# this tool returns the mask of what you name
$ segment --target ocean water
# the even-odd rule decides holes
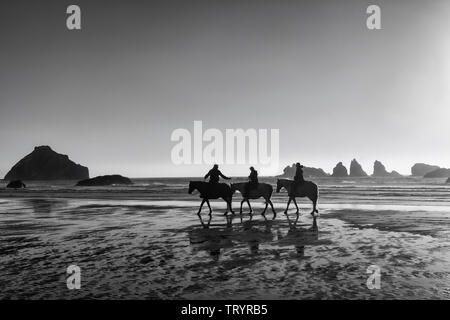
[[[403,178],[397,179],[315,179],[320,188],[319,217],[310,217],[311,203],[306,199],[297,199],[302,213],[297,220],[293,205],[288,216],[283,214],[287,200],[285,192],[273,194],[273,200],[277,213],[275,220],[269,210],[264,218],[260,213],[264,205],[262,200],[251,201],[255,211],[252,217],[244,204],[244,215],[224,217],[225,202],[212,201],[213,214],[210,220],[206,208],[200,220],[196,214],[199,204],[198,194],[187,195],[188,179],[134,179],[134,185],[91,188],[76,188],[73,181],[27,183],[27,190],[8,190],[0,186],[0,299],[323,299],[450,299],[450,186],[442,179]],[[69,290],[66,284],[68,265],[78,265],[81,270],[81,289]],[[372,265],[380,267],[380,289],[369,289],[367,268]],[[241,195],[236,194],[233,206],[237,213]],[[276,179],[263,177],[262,181],[276,184]]]

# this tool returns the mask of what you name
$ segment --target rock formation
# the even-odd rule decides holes
[[[77,164],[70,160],[67,155],[58,154],[48,146],[35,147],[34,151],[19,161],[7,174],[4,179],[7,180],[77,180],[89,178],[89,172],[88,168]]]
[[[446,183],[450,183],[450,176],[446,181]]]
[[[450,169],[443,168],[439,168],[439,169],[434,170],[425,174],[424,177],[425,178],[446,178],[450,177]]]
[[[350,176],[353,177],[364,177],[368,176],[366,172],[362,169],[361,165],[355,160],[357,159],[353,159],[351,162],[350,169]]]
[[[403,177],[403,175],[398,172],[394,170],[390,173],[391,177]]]
[[[307,167],[303,167],[303,172],[304,178],[313,177],[328,177],[329,175],[323,169],[319,168]],[[293,178],[295,174],[296,168],[294,163],[293,165],[285,167],[282,174],[277,177],[286,178]]]
[[[346,177],[348,176],[348,172],[346,167],[344,166],[342,162],[339,162],[333,169],[332,177]]]
[[[117,184],[120,185],[128,185],[132,184],[132,182],[129,178],[121,176],[122,175],[106,175],[104,176],[100,176],[90,179],[83,180],[78,182],[75,186],[108,186]]]
[[[7,186],[5,187],[10,188],[18,189],[22,188],[26,188],[26,185],[20,180],[17,180],[9,182]]]
[[[425,164],[423,163],[417,163],[413,165],[411,169],[411,174],[414,176],[424,176],[428,173],[435,170],[440,169],[440,167],[438,166]]]
[[[385,167],[380,161],[376,160],[374,163],[374,168],[372,176],[375,177],[400,177],[403,176],[396,171],[388,172]]]

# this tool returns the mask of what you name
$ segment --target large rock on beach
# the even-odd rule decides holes
[[[17,163],[13,167],[6,175],[4,179],[9,181],[14,180],[72,180],[89,179],[89,172],[88,168],[75,163],[69,159],[67,155],[60,154],[54,151],[48,146],[35,147],[34,151],[26,156]]]
[[[14,180],[16,181],[12,181],[7,184],[6,188],[11,188],[15,189],[26,188],[26,185],[20,180]]]
[[[80,181],[75,185],[78,186],[102,186],[121,185],[128,185],[133,184],[131,180],[129,178],[121,176],[122,175],[107,175],[103,176],[98,176],[94,178]]]

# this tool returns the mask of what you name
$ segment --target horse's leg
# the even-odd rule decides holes
[[[206,199],[206,202],[208,206],[209,210],[209,216],[213,215],[212,214],[212,210],[209,202],[209,199]]]
[[[288,200],[287,206],[284,212],[286,215],[288,212],[288,210],[292,199],[290,196]]]
[[[232,208],[232,198],[229,198],[228,203],[227,201],[229,208],[229,209],[232,215],[233,215],[235,214]]]
[[[226,212],[223,214],[226,216],[229,210],[234,216],[234,213],[232,209],[232,198],[228,198],[222,197],[222,198],[226,203],[227,204],[226,208]]]
[[[250,211],[250,215],[252,215],[253,211],[250,204],[249,200],[247,197],[246,201],[248,205]]]
[[[313,208],[310,214],[314,217],[316,215],[314,214],[320,212],[317,209],[317,203],[318,199],[317,196],[315,197],[307,197],[312,201],[313,205]]]
[[[240,207],[240,213],[242,216],[242,211],[243,203],[245,202],[244,198],[241,202]]]
[[[202,208],[206,200],[204,198],[202,201],[199,209],[197,215],[200,216]]]
[[[223,197],[222,198],[226,203],[226,213],[225,211],[224,216],[227,216],[229,207],[229,203],[227,198]]]
[[[273,219],[277,218],[276,217],[276,212],[273,205],[272,201],[269,199],[268,198],[268,203],[270,204],[273,214],[274,214]]]
[[[263,216],[265,216],[265,213],[268,207],[268,201],[270,200],[266,199],[265,200],[265,207],[262,213]]]
[[[314,218],[315,217],[315,213],[318,212],[317,207],[316,209],[317,205],[317,199],[313,200],[313,208],[311,214]]]
[[[293,199],[294,204],[295,204],[297,212],[296,210],[296,213],[298,216],[299,214],[299,208],[296,201],[295,196]]]

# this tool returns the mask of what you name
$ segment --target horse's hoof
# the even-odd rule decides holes
[[[284,214],[287,215],[289,213],[286,211],[284,211]]]

